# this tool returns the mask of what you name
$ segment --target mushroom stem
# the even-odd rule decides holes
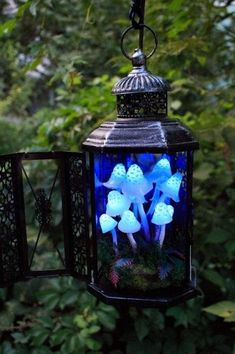
[[[165,235],[166,225],[161,225],[161,229],[160,233],[159,240],[160,247],[162,247],[165,237]]]
[[[133,212],[136,218],[138,218],[138,208],[136,203],[133,203]]]
[[[155,189],[152,200],[150,207],[147,213],[147,215],[149,215],[151,217],[154,211],[154,210],[159,198],[160,192],[157,188],[157,186],[155,186]]]
[[[167,197],[163,192],[158,201],[160,203],[161,202],[165,203],[165,202],[167,198]]]
[[[118,255],[118,249],[117,234],[115,227],[113,230],[111,230],[113,244],[113,248],[115,252],[116,255]]]
[[[144,230],[146,240],[149,241],[150,241],[150,233],[148,221],[144,210],[143,205],[142,203],[137,203],[139,214],[141,219],[141,223]]]
[[[155,226],[155,234],[154,241],[158,241],[159,242],[161,227],[162,226],[156,225]]]
[[[133,250],[135,252],[137,248],[137,244],[134,238],[132,233],[127,233],[127,236]]]

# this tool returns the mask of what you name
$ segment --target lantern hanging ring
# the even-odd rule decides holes
[[[157,48],[158,42],[155,32],[148,26],[144,24],[145,6],[145,0],[132,0],[131,6],[129,12],[129,18],[131,22],[131,26],[126,29],[122,34],[121,39],[121,50],[123,54],[127,59],[132,60],[132,57],[128,55],[124,48],[124,39],[129,32],[133,29],[134,30],[138,30],[139,32],[139,48],[142,52],[143,51],[144,43],[144,31],[145,29],[149,31],[152,35],[154,40],[154,46],[150,53],[146,56],[146,59],[149,59],[155,52]]]
[[[149,59],[155,52],[157,48],[158,44],[157,36],[156,35],[154,31],[148,26],[144,24],[141,24],[139,28],[142,29],[146,28],[149,32],[150,31],[153,36],[154,40],[154,47],[148,55],[146,55],[146,59]],[[136,29],[133,25],[129,27],[122,33],[121,40],[121,50],[123,54],[127,59],[132,60],[132,57],[128,55],[124,48],[124,40],[129,31],[133,30],[131,29]],[[139,48],[142,49],[144,48]]]

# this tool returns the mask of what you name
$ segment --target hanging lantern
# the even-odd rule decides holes
[[[132,25],[123,34],[121,47],[124,55],[132,61],[133,68],[129,75],[117,82],[112,91],[117,98],[117,120],[104,123],[90,134],[82,145],[83,153],[59,152],[9,155],[0,157],[0,281],[2,286],[37,276],[60,275],[71,275],[87,281],[89,291],[103,301],[110,304],[125,304],[145,306],[163,306],[178,303],[194,297],[198,294],[195,277],[195,271],[191,265],[192,223],[192,193],[193,151],[199,147],[190,130],[178,120],[167,118],[167,96],[170,88],[166,80],[152,74],[147,70],[146,61],[155,51],[157,42],[154,32],[143,23],[144,1],[135,1],[130,14]],[[62,269],[46,270],[32,270],[33,259],[37,248],[40,236],[51,222],[52,196],[55,185],[60,192],[62,205],[63,245],[63,252],[56,248],[63,264]],[[55,178],[50,191],[41,188],[36,194],[23,163],[28,161],[52,160],[56,167]],[[34,197],[35,215],[39,229],[38,236],[29,257],[27,228],[26,223],[24,178]],[[124,37],[134,28],[139,30],[139,47],[130,58],[123,48]],[[153,34],[155,49],[147,56],[143,53],[143,39],[144,29],[149,30]],[[138,14],[140,23],[135,22]]]
[[[198,144],[189,129],[178,120],[167,118],[167,96],[170,88],[166,80],[152,74],[147,70],[146,61],[155,51],[157,42],[154,32],[142,22],[138,25],[135,10],[139,9],[140,21],[143,21],[144,2],[134,2],[131,14],[133,25],[126,30],[122,37],[121,48],[124,55],[132,61],[133,68],[129,75],[117,82],[112,91],[117,98],[117,120],[113,122],[105,122],[89,136],[83,144],[83,150],[89,154],[91,187],[92,213],[93,281],[88,287],[91,293],[106,302],[113,304],[125,303],[147,306],[158,306],[180,302],[198,295],[195,283],[195,275],[191,263],[192,225],[192,191],[193,151],[198,148]],[[137,27],[140,32],[140,46],[130,58],[123,49],[123,41],[128,32]],[[148,57],[143,53],[143,29],[149,30],[153,35],[155,47]]]

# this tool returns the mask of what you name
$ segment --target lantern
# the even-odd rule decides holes
[[[131,12],[132,24],[123,34],[121,47],[125,56],[131,59],[133,67],[129,75],[117,82],[113,89],[113,93],[117,98],[117,120],[104,123],[90,134],[82,145],[83,153],[58,152],[8,155],[0,157],[0,269],[0,284],[4,286],[18,280],[24,280],[37,276],[70,275],[87,281],[89,291],[104,302],[116,305],[123,304],[158,307],[178,303],[194,297],[198,294],[195,277],[195,272],[191,264],[191,247],[193,239],[192,198],[193,154],[198,145],[190,130],[178,120],[167,118],[167,96],[170,88],[166,80],[152,74],[147,70],[146,61],[154,52],[156,48],[146,57],[143,51],[143,30],[148,30],[154,35],[155,46],[157,42],[154,32],[147,26],[143,24],[143,10],[144,0],[139,9],[140,24],[136,22],[136,14],[134,5]],[[55,188],[59,191],[62,208],[61,219],[63,252],[55,248],[62,261],[63,267],[52,270],[32,269],[33,260],[41,234],[47,229],[51,222],[52,196]],[[33,187],[24,164],[32,160],[38,163],[46,160],[53,161],[55,168],[55,176],[51,183],[51,189],[40,188],[37,192]],[[24,180],[33,195],[36,219],[39,230],[33,250],[29,253],[26,223],[27,218]],[[123,41],[127,33],[134,28],[139,29],[140,35],[139,47],[130,58],[123,49]]]
[[[117,121],[104,123],[89,136],[83,144],[84,151],[89,153],[92,209],[92,239],[94,263],[93,281],[89,286],[90,291],[104,301],[115,304],[124,301],[131,304],[158,305],[180,301],[193,297],[197,293],[193,271],[191,265],[192,221],[192,186],[193,152],[199,145],[189,130],[177,120],[167,118],[167,94],[169,87],[165,80],[150,73],[146,68],[146,57],[139,48],[132,56],[133,69],[128,76],[120,80],[113,88],[113,92],[117,97]]]

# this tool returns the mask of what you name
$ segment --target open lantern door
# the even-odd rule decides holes
[[[88,228],[87,205],[85,195],[86,191],[85,164],[85,155],[81,153],[59,152],[41,152],[39,153],[22,153],[0,156],[0,286],[4,287],[20,280],[26,280],[34,277],[64,275],[71,275],[77,278],[89,279],[89,265]]]

